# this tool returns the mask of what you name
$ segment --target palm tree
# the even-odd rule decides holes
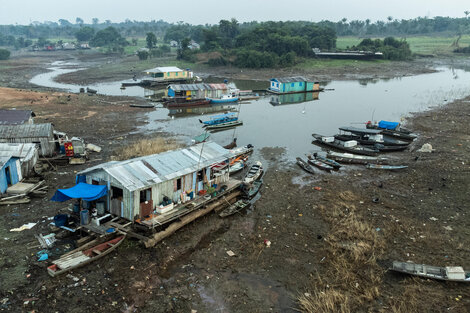
[[[468,16],[470,13],[470,11],[466,10],[467,11],[464,11],[465,16],[466,14],[466,18],[468,18]]]

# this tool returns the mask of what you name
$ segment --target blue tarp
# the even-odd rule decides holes
[[[397,122],[393,122],[383,121],[383,120],[378,123],[378,127],[383,129],[394,130],[399,126],[399,123]]]
[[[100,198],[107,194],[107,185],[92,185],[84,183],[79,183],[73,187],[66,189],[58,189],[54,195],[51,199],[53,201],[63,202],[72,199],[76,199],[81,198],[86,201],[92,201]]]

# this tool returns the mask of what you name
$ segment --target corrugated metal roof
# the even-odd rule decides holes
[[[173,72],[182,72],[183,70],[177,67],[171,66],[169,67],[158,67],[151,69],[146,70],[143,72],[150,73],[156,73]]]
[[[5,164],[10,160],[11,156],[0,156],[0,169],[2,169]]]
[[[304,77],[300,76],[296,76],[294,77],[289,77],[273,78],[270,80],[275,80],[282,83],[299,82],[305,82],[309,81]]]
[[[34,113],[30,110],[0,110],[0,125],[20,125],[26,123],[32,116],[35,117]]]
[[[29,143],[0,143],[0,157],[4,157],[9,156],[17,157],[21,159],[29,159],[29,158],[34,156],[35,152],[39,148],[35,145],[37,144]]]
[[[170,84],[168,88],[173,90],[176,91],[187,91],[192,90],[190,91],[201,90],[225,90],[229,87],[225,84],[210,84],[200,83],[198,84]]]
[[[49,137],[52,132],[52,123],[45,123],[43,124],[35,124],[13,125],[0,125],[0,138],[6,139],[9,138],[20,138],[43,137]]]
[[[128,190],[133,191],[154,185],[161,182],[166,181],[192,173],[216,163],[222,162],[232,156],[232,152],[213,142],[207,142],[180,149],[118,162],[114,161],[98,165],[78,173],[80,175],[85,175],[96,170],[102,170],[106,172],[115,179]]]

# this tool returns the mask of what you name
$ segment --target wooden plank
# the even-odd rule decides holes
[[[94,249],[92,251],[97,254],[100,255],[102,252],[98,250]]]
[[[130,237],[137,238],[137,239],[145,241],[148,240],[148,237],[144,236],[141,235],[131,231],[121,225],[118,224],[113,222],[111,222],[107,224],[118,229],[124,232],[130,236]]]

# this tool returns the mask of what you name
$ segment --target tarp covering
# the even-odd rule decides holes
[[[399,124],[398,122],[394,122],[384,121],[383,120],[378,123],[378,127],[383,129],[394,130],[399,126]]]
[[[100,198],[107,194],[107,185],[92,185],[84,183],[79,183],[73,187],[66,189],[58,189],[54,195],[51,199],[53,201],[63,202],[68,200],[73,199],[81,198],[86,201],[92,201]]]

